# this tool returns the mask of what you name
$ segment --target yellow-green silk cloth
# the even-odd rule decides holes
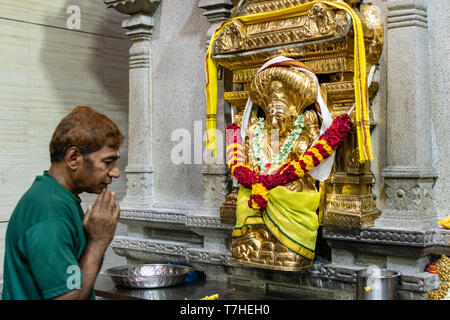
[[[236,224],[232,234],[235,237],[239,237],[245,234],[249,226],[254,225],[266,225],[274,237],[291,250],[296,253],[310,260],[314,260],[317,235],[319,224],[316,212],[319,206],[320,198],[320,192],[294,192],[279,186],[270,190],[268,196],[268,203],[265,211],[263,212],[249,208],[248,201],[251,194],[251,190],[241,186],[238,195],[236,213]]]

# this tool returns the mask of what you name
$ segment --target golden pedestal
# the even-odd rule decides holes
[[[374,182],[374,177],[370,170],[369,163],[360,164],[355,128],[354,127],[337,151],[333,171],[326,183],[325,190],[325,198],[324,225],[329,229],[353,230],[374,225],[376,219],[381,213],[376,207],[375,201],[371,192],[371,188]],[[322,84],[322,89],[325,101],[331,113],[333,118],[347,112],[352,108],[354,101],[354,86],[353,81],[341,81],[343,82],[328,83]],[[369,89],[369,97],[373,97],[377,90],[378,86],[375,82]],[[354,110],[351,115],[352,123],[356,122]],[[371,116],[370,121],[371,129],[375,125]]]

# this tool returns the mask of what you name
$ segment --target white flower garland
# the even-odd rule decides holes
[[[265,119],[260,117],[257,126],[255,130],[255,136],[253,139],[253,143],[255,152],[255,156],[257,160],[257,164],[264,170],[266,169],[266,166],[269,162],[273,165],[279,165],[284,163],[291,152],[295,144],[298,139],[304,128],[304,113],[298,117],[294,124],[296,128],[290,134],[281,147],[279,156],[271,162],[267,159],[262,148],[263,139],[265,138],[264,134],[263,134],[265,126]]]

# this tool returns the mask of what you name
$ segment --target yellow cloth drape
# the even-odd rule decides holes
[[[206,123],[207,135],[206,148],[212,150],[215,155],[216,143],[215,137],[213,133],[216,129],[217,97],[217,63],[212,57],[213,46],[217,37],[230,22],[234,20],[238,20],[245,24],[253,24],[273,20],[294,17],[304,15],[317,3],[322,3],[338,9],[344,10],[352,17],[355,38],[354,45],[354,75],[357,134],[357,139],[359,148],[360,162],[369,160],[373,160],[369,123],[368,102],[367,77],[365,48],[362,24],[359,18],[355,12],[348,4],[341,2],[337,3],[328,1],[313,1],[308,3],[280,10],[236,17],[225,21],[214,32],[207,52],[205,65],[206,67],[206,81],[207,115]]]
[[[280,186],[270,190],[268,196],[268,204],[265,211],[251,210],[248,205],[248,201],[251,194],[251,190],[241,186],[239,192],[237,200],[236,219],[236,224],[232,234],[235,237],[239,237],[245,234],[249,225],[266,225],[272,234],[282,243],[291,250],[304,257],[311,260],[314,260],[318,226],[319,228],[318,218],[316,211],[319,205],[320,197],[320,192],[294,192],[286,189]]]

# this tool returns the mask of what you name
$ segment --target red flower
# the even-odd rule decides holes
[[[258,182],[258,176],[251,170],[243,166],[239,167],[234,170],[234,175],[240,184],[247,188],[251,189],[251,188],[253,184]]]
[[[259,176],[260,183],[262,183],[265,188],[269,190],[273,188],[272,186],[273,184],[273,178],[276,176],[274,175],[263,175]]]
[[[351,128],[351,118],[346,114],[342,114],[344,115],[339,116],[333,120],[332,124],[326,131],[319,139],[324,139],[327,143],[333,150],[337,149],[339,143],[346,137],[349,132]]]
[[[338,146],[338,145],[341,141],[340,137],[336,135],[329,135],[331,136],[327,136],[325,140],[330,147],[334,150],[336,150]]]
[[[286,181],[282,175],[278,174],[274,174],[272,177],[271,182],[271,188],[282,185],[286,183]]]
[[[265,209],[267,205],[267,201],[260,195],[259,194],[255,195],[252,194],[249,199],[248,204],[250,208],[254,208],[253,204],[252,202],[256,203],[258,207],[259,211],[263,212]]]
[[[233,123],[231,124],[228,126],[227,126],[226,130],[240,130],[240,127],[235,124],[237,123]]]
[[[299,178],[295,172],[295,167],[293,165],[289,164],[287,169],[283,172],[283,175],[287,181],[286,183],[289,182],[293,181]]]

